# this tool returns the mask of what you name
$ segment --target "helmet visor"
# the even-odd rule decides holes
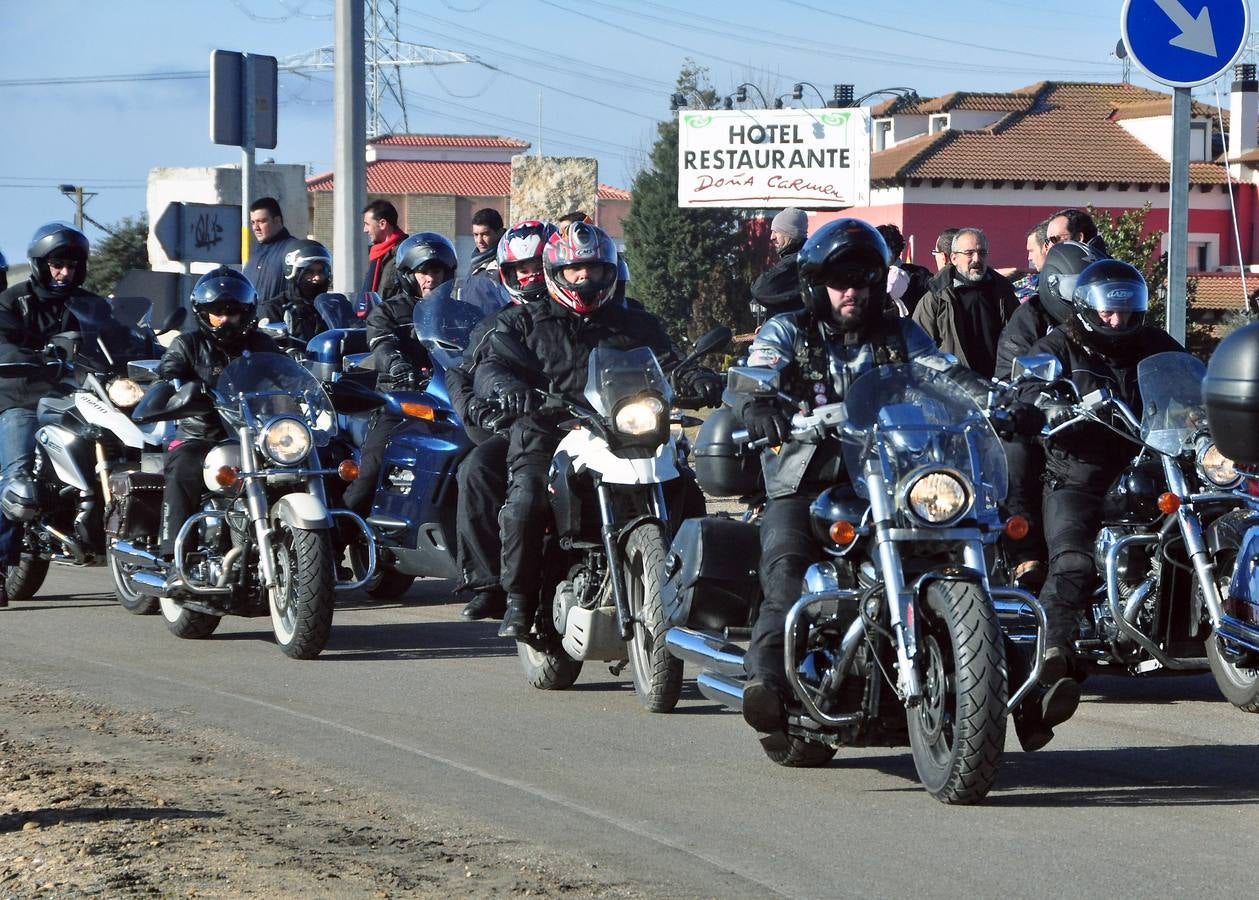
[[[1148,308],[1148,289],[1144,284],[1128,280],[1115,280],[1113,281],[1093,281],[1073,289],[1072,295],[1077,306],[1085,308],[1097,314],[1112,313],[1145,313]]]
[[[823,281],[826,287],[840,291],[851,289],[870,288],[884,281],[887,276],[887,268],[879,265],[870,264],[868,265],[848,265],[831,268],[823,273]]]

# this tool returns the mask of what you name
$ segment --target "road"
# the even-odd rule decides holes
[[[918,787],[907,750],[845,750],[824,770],[782,770],[766,761],[742,721],[688,689],[676,713],[650,716],[639,708],[629,683],[592,664],[569,692],[542,693],[525,685],[512,647],[496,638],[493,624],[459,622],[458,607],[442,582],[423,582],[397,603],[349,602],[338,608],[330,646],[316,662],[289,661],[270,641],[269,620],[228,619],[208,642],[179,641],[159,618],[129,616],[112,601],[105,570],[54,569],[38,599],[0,611],[0,654],[7,672],[176,725],[261,748],[424,815],[493,831],[544,852],[569,854],[657,896],[984,896],[1198,896],[1206,889],[1237,896],[1258,887],[1253,853],[1259,828],[1258,717],[1241,714],[1218,697],[1208,677],[1153,680],[1095,679],[1086,686],[1085,704],[1049,747],[1033,755],[1018,752],[1012,729],[997,788],[979,808],[945,808]]]

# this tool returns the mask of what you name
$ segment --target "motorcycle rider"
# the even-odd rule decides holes
[[[97,322],[109,316],[106,300],[81,288],[88,274],[89,242],[84,234],[66,223],[52,222],[37,228],[26,250],[31,272],[27,281],[10,286],[0,294],[0,363],[55,363],[64,360],[63,350],[49,346],[50,338],[59,333],[82,330],[76,311]],[[4,514],[0,522],[0,567],[16,563],[21,545],[20,520],[30,519],[37,512],[32,469],[35,458],[36,409],[39,398],[59,393],[55,368],[48,375],[0,377],[0,506]],[[0,605],[7,602],[0,586]]]
[[[7,260],[1,250],[0,253],[0,292],[8,289],[8,267]]]
[[[1043,516],[1045,536],[1050,552],[1048,576],[1040,596],[1048,621],[1047,647],[1042,682],[1051,685],[1072,675],[1075,668],[1074,638],[1078,629],[1078,615],[1087,605],[1095,585],[1094,543],[1100,524],[1103,495],[1133,456],[1133,444],[1098,423],[1075,424],[1046,441]],[[1079,276],[1071,293],[1072,318],[1032,345],[1031,353],[1050,353],[1063,364],[1062,377],[1071,381],[1082,396],[1103,387],[1136,411],[1143,409],[1137,383],[1137,363],[1154,354],[1185,349],[1162,329],[1145,323],[1149,292],[1142,274],[1129,264],[1105,258],[1088,266]],[[1070,401],[1043,392],[1043,387],[1028,387],[1027,394],[1041,393],[1037,400],[1051,428],[1072,418]]]
[[[816,405],[841,401],[848,386],[863,373],[876,366],[921,359],[945,371],[975,396],[986,398],[991,383],[938,350],[928,334],[914,321],[883,312],[890,257],[885,241],[873,227],[857,219],[841,218],[819,228],[799,250],[798,265],[804,310],[773,316],[760,330],[751,348],[747,364],[780,371],[780,392]],[[761,454],[768,501],[759,526],[762,549],[759,571],[764,595],[744,662],[749,678],[743,693],[743,718],[769,741],[782,740],[792,693],[784,671],[784,629],[787,611],[798,598],[805,570],[819,558],[810,520],[810,506],[821,491],[846,479],[839,442],[832,437],[817,443],[791,441],[791,412],[779,398],[737,397],[734,411],[753,440],[766,440],[770,448]],[[1039,429],[1040,419],[1022,405],[1014,411],[1012,426],[1021,432]]]
[[[411,389],[419,384],[430,365],[428,353],[413,332],[414,305],[441,285],[453,280],[458,266],[456,251],[448,239],[434,232],[419,232],[408,237],[398,245],[395,261],[398,291],[373,308],[366,320],[368,345],[373,353],[378,389],[384,391]],[[379,410],[373,417],[360,452],[360,475],[345,489],[345,506],[364,517],[370,513],[382,456],[390,434],[401,420],[396,416]]]
[[[620,349],[650,347],[665,370],[677,362],[672,344],[660,321],[650,313],[613,302],[619,277],[616,245],[602,229],[584,222],[573,222],[550,237],[543,253],[543,273],[549,301],[512,306],[497,316],[496,329],[516,338],[537,358],[541,374],[558,392],[579,398],[586,385],[588,355],[597,347]],[[501,583],[507,595],[507,610],[498,636],[522,640],[529,631],[539,602],[544,529],[549,516],[546,475],[561,434],[559,425],[568,415],[557,410],[539,410],[525,373],[518,372],[490,346],[474,377],[478,396],[497,399],[506,413],[516,417],[509,430],[507,457],[509,483],[499,522],[502,542]],[[720,394],[720,380],[711,371],[694,370],[681,390],[710,397]]]
[[[315,298],[329,290],[332,270],[331,253],[318,241],[302,239],[292,243],[283,260],[283,292],[278,296],[266,299],[258,308],[258,321],[260,325],[272,322],[286,324],[290,338],[305,343],[327,328],[314,305]]]
[[[198,278],[190,296],[196,329],[177,336],[160,360],[157,373],[162,381],[199,382],[207,391],[214,388],[225,367],[246,352],[279,352],[279,348],[270,337],[257,331],[257,299],[255,289],[246,276],[222,265]],[[201,469],[208,452],[228,434],[216,410],[180,419],[164,461],[165,478],[158,552],[168,562],[174,559],[174,540],[184,522],[197,510],[202,491]],[[176,592],[181,585],[173,570],[168,574],[167,589]]]
[[[460,463],[457,472],[458,487],[457,518],[459,567],[464,576],[464,585],[475,593],[461,612],[464,619],[502,618],[507,600],[500,584],[501,543],[497,518],[507,493],[507,433],[490,429],[499,415],[498,405],[475,396],[472,371],[488,349],[485,338],[494,327],[501,312],[488,316],[472,331],[462,365],[446,371],[446,383],[451,402],[476,446]],[[557,227],[541,220],[526,220],[514,224],[501,236],[496,249],[497,274],[513,305],[544,301],[548,292],[543,273],[543,250]]]

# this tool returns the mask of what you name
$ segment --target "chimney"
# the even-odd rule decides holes
[[[1233,159],[1256,147],[1259,142],[1259,80],[1257,76],[1255,64],[1241,64],[1234,67],[1234,80],[1231,87],[1230,98],[1230,133],[1228,138],[1227,157]]]

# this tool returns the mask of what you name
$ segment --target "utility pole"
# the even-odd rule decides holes
[[[353,291],[363,271],[363,240],[358,228],[360,211],[366,200],[366,109],[364,82],[365,53],[363,0],[334,0],[334,233],[334,262],[333,283],[343,291]]]
[[[68,184],[62,184],[58,188],[63,194],[72,199],[76,207],[74,224],[79,231],[83,231],[84,225],[84,207],[86,200],[96,196],[96,192],[85,192],[84,187]]]

